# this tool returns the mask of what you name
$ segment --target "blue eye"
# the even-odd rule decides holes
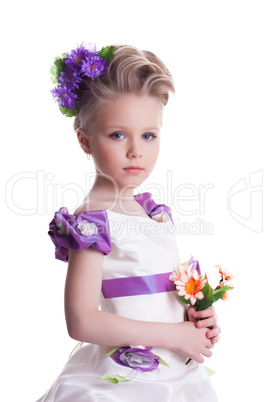
[[[143,138],[146,140],[152,140],[153,138],[157,138],[155,137],[157,136],[151,133],[145,133],[144,135],[143,133]]]
[[[109,136],[115,139],[121,139],[125,136],[123,134],[119,132],[114,132],[116,133],[113,133]]]

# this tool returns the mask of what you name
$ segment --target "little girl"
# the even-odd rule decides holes
[[[218,340],[220,331],[213,307],[197,313],[193,307],[187,309],[179,299],[173,283],[169,279],[170,274],[180,262],[174,234],[172,217],[170,208],[162,204],[156,204],[149,193],[134,194],[134,189],[140,186],[153,170],[159,152],[163,107],[167,104],[170,91],[174,92],[172,77],[163,63],[151,52],[139,50],[130,46],[109,46],[97,52],[94,46],[81,46],[57,59],[51,70],[57,85],[52,92],[64,114],[75,117],[74,127],[82,150],[93,158],[96,170],[96,177],[91,190],[83,202],[72,215],[65,206],[59,209],[50,224],[48,233],[56,247],[54,257],[68,263],[65,291],[65,314],[69,336],[85,344],[73,354],[52,386],[39,402],[65,401],[70,402],[86,401],[143,402],[147,401],[216,402],[217,398],[203,365],[204,358],[212,355],[211,349]]]

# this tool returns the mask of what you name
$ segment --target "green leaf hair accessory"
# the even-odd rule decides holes
[[[101,50],[98,54],[100,57],[105,59],[108,63],[111,62],[114,51],[115,53],[115,48],[112,46],[108,46],[106,47],[101,49]]]
[[[57,85],[51,92],[53,97],[58,103],[61,112],[68,117],[76,116],[80,108],[81,100],[79,92],[83,77],[89,77],[93,80],[105,74],[108,69],[108,65],[112,59],[113,54],[116,49],[112,46],[108,46],[101,49],[101,51],[97,52],[95,44],[86,45],[82,43],[80,46],[70,52],[70,54],[66,53],[56,58],[50,69],[52,82]]]
[[[61,56],[56,58],[53,65],[51,66],[50,71],[51,75],[51,79],[54,84],[57,84],[61,71],[63,71],[66,66],[66,64],[64,60],[67,56],[67,54],[66,53]]]

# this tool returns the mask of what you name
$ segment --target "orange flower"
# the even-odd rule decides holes
[[[206,283],[208,279],[205,279],[201,276],[199,276],[197,271],[192,269],[193,263],[187,267],[180,266],[181,275],[181,279],[178,281],[176,281],[176,287],[179,292],[178,293],[179,296],[184,296],[186,300],[190,300],[191,304],[194,305],[197,299],[201,300],[204,296],[202,290]]]
[[[228,281],[232,280],[232,276],[221,268],[218,264],[216,267],[218,268],[219,272],[220,275],[225,278],[226,281]]]

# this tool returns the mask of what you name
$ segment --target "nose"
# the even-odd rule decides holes
[[[127,152],[127,157],[131,159],[134,158],[138,158],[142,156],[142,152],[141,145],[138,140],[134,140],[129,143],[129,144]]]

